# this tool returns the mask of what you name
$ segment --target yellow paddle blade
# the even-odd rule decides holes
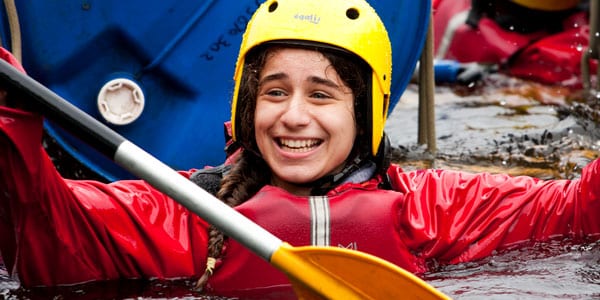
[[[413,274],[391,263],[377,257],[357,251],[334,247],[315,247],[311,246],[299,247],[293,247],[286,242],[273,253],[270,263],[286,273],[292,283],[295,292],[299,299],[451,299]]]

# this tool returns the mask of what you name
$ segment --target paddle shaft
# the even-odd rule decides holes
[[[14,88],[25,93],[28,97],[27,101],[34,101],[36,108],[40,109],[43,115],[99,151],[133,174],[144,180],[211,224],[264,259],[270,262],[272,254],[283,244],[281,240],[230,207],[142,149],[132,143],[105,125],[84,112],[52,91],[28,76],[22,73],[5,61],[0,59],[0,80]]]

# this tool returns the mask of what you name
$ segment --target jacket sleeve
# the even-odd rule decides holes
[[[545,181],[535,178],[523,176],[513,177],[502,174],[471,174],[466,172],[434,170],[403,172],[399,167],[392,167],[388,174],[394,188],[406,194],[405,201],[399,212],[400,233],[410,249],[415,249],[421,258],[427,260],[434,259],[444,263],[457,263],[476,260],[491,255],[494,251],[511,248],[531,242],[546,241],[555,238],[570,238],[576,241],[596,240],[600,235],[600,163],[597,159],[584,168],[580,180],[551,180]]]
[[[205,222],[171,199],[140,180],[121,181],[109,184],[92,181],[79,181],[62,179],[41,144],[43,128],[41,117],[34,114],[0,106],[0,252],[9,272],[17,273],[23,286],[69,284],[97,280],[124,278],[178,278],[194,276],[203,273],[206,259],[207,226]],[[187,172],[181,175],[189,176]]]

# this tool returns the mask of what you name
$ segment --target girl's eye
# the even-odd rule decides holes
[[[311,97],[319,99],[327,99],[331,97],[327,94],[320,92],[314,92]]]
[[[283,96],[286,94],[281,90],[268,90],[266,94],[270,96],[278,97],[279,96]]]

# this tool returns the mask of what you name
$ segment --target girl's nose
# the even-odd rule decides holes
[[[300,96],[294,96],[289,103],[281,117],[281,121],[287,126],[294,127],[301,126],[305,126],[309,124],[311,120],[311,116],[309,104]]]

